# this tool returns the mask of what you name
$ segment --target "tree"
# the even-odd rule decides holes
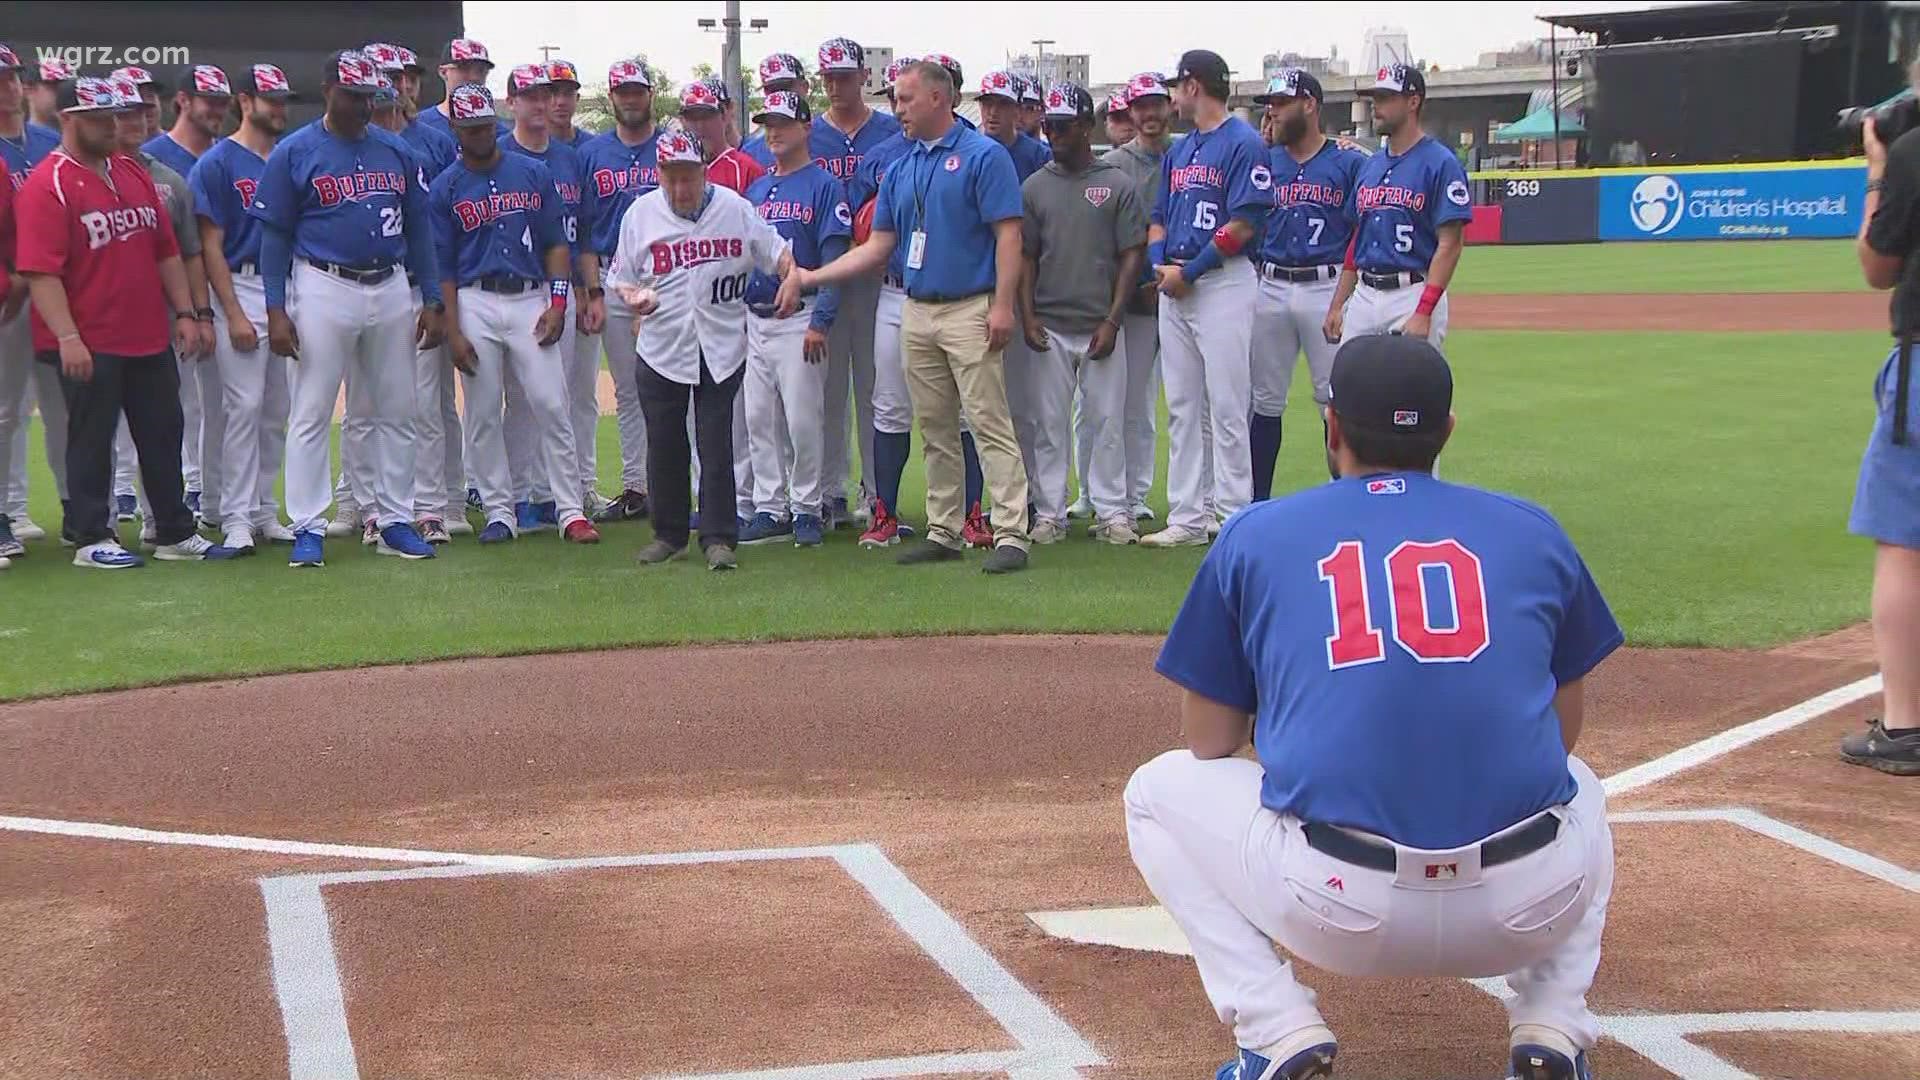
[[[575,125],[596,132],[611,130],[615,121],[609,90],[603,85],[596,85],[589,89],[583,88],[576,112]],[[656,123],[678,115],[678,98],[676,85],[662,68],[642,58],[654,90],[653,113]]]

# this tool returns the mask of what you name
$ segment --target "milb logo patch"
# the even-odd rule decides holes
[[[1367,481],[1366,490],[1369,495],[1400,495],[1406,492],[1406,482],[1404,478],[1395,477]]]

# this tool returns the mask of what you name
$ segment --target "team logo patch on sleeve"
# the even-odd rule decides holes
[[[1369,495],[1397,495],[1404,494],[1406,490],[1405,478],[1393,477],[1367,481],[1366,490]]]
[[[1454,180],[1449,185],[1446,192],[1448,199],[1456,205],[1461,206],[1468,206],[1471,200],[1468,186],[1464,180]]]
[[[851,227],[852,223],[852,217],[849,209],[846,203],[843,202],[835,204],[834,213],[835,218],[840,224]]]
[[[1112,188],[1104,186],[1087,187],[1083,193],[1087,201],[1094,207],[1099,207],[1109,200],[1112,194]]]
[[[1272,174],[1266,165],[1255,165],[1250,172],[1250,179],[1254,187],[1259,190],[1265,191],[1270,189],[1272,185]]]

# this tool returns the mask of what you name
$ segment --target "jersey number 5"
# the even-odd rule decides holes
[[[1484,579],[1479,557],[1453,539],[1430,543],[1402,542],[1383,561],[1389,589],[1389,619],[1395,643],[1419,663],[1465,663],[1474,660],[1489,646],[1490,634]],[[1382,631],[1375,626],[1362,543],[1346,540],[1318,563],[1319,577],[1328,584],[1335,632],[1325,637],[1329,667],[1334,670],[1379,662],[1386,657]],[[1427,583],[1429,571],[1439,573],[1451,598],[1451,625],[1436,626],[1435,612],[1429,608]]]

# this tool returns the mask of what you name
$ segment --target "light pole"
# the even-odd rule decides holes
[[[1035,63],[1035,77],[1043,86],[1048,83],[1060,80],[1049,80],[1044,68],[1044,53],[1045,47],[1056,43],[1053,39],[1034,39],[1030,42],[1036,46]]]
[[[724,18],[718,21],[708,18],[697,19],[697,26],[709,32],[723,31],[724,35],[721,63],[721,78],[737,113],[737,128],[744,133],[751,128],[745,87],[741,77],[741,22],[739,0],[726,0]],[[749,21],[748,30],[756,33],[764,31],[769,24],[767,19],[757,18]]]
[[[543,64],[550,61],[553,53],[559,51],[560,47],[549,45],[538,46],[538,48],[542,53]]]

